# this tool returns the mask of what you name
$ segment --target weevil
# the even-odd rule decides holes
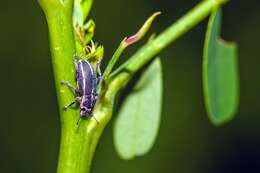
[[[89,61],[84,59],[79,59],[75,53],[74,55],[74,63],[75,67],[76,75],[77,88],[73,86],[67,81],[62,81],[61,83],[65,85],[73,91],[77,96],[74,101],[73,101],[64,107],[64,111],[65,110],[71,106],[76,103],[79,103],[80,107],[80,116],[79,120],[82,118],[86,118],[90,116],[97,100],[98,99],[97,88],[99,82],[101,78],[100,61],[96,64],[96,70]],[[96,121],[98,123],[97,119],[93,116],[92,116]]]

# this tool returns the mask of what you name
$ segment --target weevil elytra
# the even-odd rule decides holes
[[[64,107],[64,110],[76,103],[80,103],[80,118],[86,118],[90,116],[97,100],[98,98],[97,90],[97,86],[99,82],[101,77],[100,62],[97,63],[96,69],[94,68],[93,67],[89,61],[84,59],[80,59],[74,53],[74,61],[76,73],[76,76],[77,88],[73,86],[68,82],[66,81],[62,81],[61,83],[67,86],[74,92],[77,96],[75,100]],[[92,116],[97,122],[98,122],[94,116]]]

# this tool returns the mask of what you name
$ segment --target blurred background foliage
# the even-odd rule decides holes
[[[238,42],[239,46],[240,79],[241,87],[241,98],[239,111],[236,118],[232,122],[217,128],[210,123],[206,115],[203,99],[201,72],[203,44],[207,21],[202,22],[183,37],[179,39],[160,54],[164,68],[164,98],[163,115],[158,139],[149,155],[130,161],[120,160],[115,151],[112,138],[113,120],[106,129],[98,146],[92,168],[92,173],[108,172],[141,173],[146,172],[153,173],[160,172],[201,173],[260,172],[260,108],[259,104],[260,91],[259,69],[260,59],[259,47],[260,33],[260,2],[256,0],[247,1],[239,0],[233,0],[224,7],[224,15],[222,33],[224,39]],[[38,173],[55,172],[59,145],[59,120],[53,80],[46,22],[43,14],[36,0],[26,1],[2,1],[0,7],[0,40],[1,66],[0,70],[1,80],[0,88],[1,92],[0,149],[0,172],[11,173]],[[95,20],[97,26],[95,39],[105,46],[105,63],[115,50],[122,38],[135,32],[147,17],[155,11],[162,10],[162,15],[156,19],[151,30],[158,33],[175,21],[196,4],[200,0],[155,0],[107,1],[95,0],[90,16]],[[138,44],[129,48],[121,59],[125,59],[137,49],[142,43]]]

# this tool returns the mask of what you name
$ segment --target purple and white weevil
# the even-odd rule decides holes
[[[79,121],[82,117],[83,118],[86,118],[90,116],[97,100],[98,98],[97,90],[97,86],[101,78],[100,61],[98,62],[96,66],[96,71],[93,67],[89,61],[84,59],[79,59],[74,53],[74,63],[76,72],[76,76],[77,88],[73,86],[67,81],[62,81],[61,83],[65,85],[73,91],[77,96],[75,100],[64,107],[64,110],[76,103],[80,103],[80,116]],[[92,116],[96,121],[98,123],[97,119],[93,116]]]

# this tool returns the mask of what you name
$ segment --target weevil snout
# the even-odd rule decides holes
[[[83,107],[80,108],[80,113],[81,117],[86,117],[90,115],[91,113],[91,108]]]

